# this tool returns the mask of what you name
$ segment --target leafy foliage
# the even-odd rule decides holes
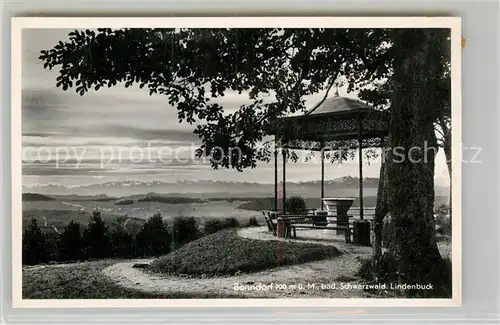
[[[285,207],[286,211],[292,214],[301,214],[306,213],[307,209],[305,201],[302,197],[298,196],[292,196],[288,198],[287,198],[285,203]]]
[[[149,89],[149,95],[158,94],[166,96],[169,103],[177,109],[179,121],[196,125],[194,132],[201,138],[202,144],[196,155],[210,157],[213,168],[220,167],[242,169],[246,167],[255,167],[257,160],[269,160],[271,143],[265,139],[275,127],[277,117],[305,109],[304,97],[330,88],[340,73],[357,75],[365,55],[372,52],[373,57],[386,55],[379,47],[386,34],[370,34],[368,30],[310,29],[126,29],[117,30],[100,29],[82,31],[76,30],[69,34],[69,40],[60,42],[51,49],[42,51],[40,57],[46,68],[60,67],[60,74],[56,81],[56,86],[66,90],[73,87],[81,96],[90,91],[123,83],[127,87],[134,85]],[[234,112],[228,112],[213,99],[224,96],[228,91],[245,92],[248,96],[250,103],[240,107]]]
[[[88,257],[98,258],[102,258],[110,256],[110,239],[108,233],[108,227],[103,219],[101,215],[101,211],[96,209],[93,213],[89,220],[88,224],[83,236],[84,241],[88,249]]]
[[[110,236],[111,255],[115,257],[134,257],[135,245],[134,238],[133,234],[128,231],[125,226],[128,219],[122,216],[117,216],[113,221],[111,227],[108,228],[109,238]]]
[[[39,226],[36,218],[32,218],[31,222],[23,234],[23,245],[22,256],[23,264],[33,265],[47,261],[46,239]]]
[[[173,219],[172,230],[173,242],[176,248],[181,246],[186,243],[192,241],[196,239],[200,236],[200,233],[196,219],[193,217],[178,217]]]
[[[87,227],[82,227],[80,223],[72,220],[66,226],[61,235],[53,232],[44,233],[38,225],[37,219],[33,218],[25,230],[23,236],[23,264],[36,264],[54,261],[72,261],[85,260],[91,258],[99,259],[111,257],[130,258],[145,256],[157,256],[166,254],[188,242],[198,239],[202,234],[195,219],[183,217],[175,218],[170,230],[160,213],[156,213],[144,223],[143,227],[137,230],[130,225],[138,225],[128,221],[132,220],[126,216],[117,216],[108,225],[102,217],[100,210],[95,210],[90,218]],[[223,227],[238,227],[238,222],[233,218],[228,218]]]
[[[143,227],[136,237],[137,245],[137,254],[144,256],[156,256],[168,253],[171,249],[171,235],[168,230],[167,224],[163,219],[161,213],[157,213],[150,217],[147,221],[143,226]]]
[[[81,226],[79,222],[70,221],[64,230],[60,237],[59,248],[59,260],[64,261],[72,261],[79,260],[83,258],[83,254],[84,244],[82,236]]]
[[[250,217],[247,224],[248,227],[258,227],[259,225],[258,221],[257,221],[256,217]]]
[[[239,226],[239,222],[234,218],[227,218],[223,220],[219,219],[213,219],[207,220],[205,224],[204,223],[203,233],[206,235],[212,234],[225,229],[236,228],[240,227]]]

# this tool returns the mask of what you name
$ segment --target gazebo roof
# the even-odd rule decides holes
[[[317,105],[311,109],[303,115],[312,115],[327,114],[348,112],[352,111],[361,110],[372,109],[371,107],[361,101],[344,97],[337,96],[325,99],[320,105]]]
[[[320,150],[324,147],[330,149],[347,148],[352,149],[360,147],[359,137],[363,138],[361,144],[362,148],[375,147],[382,147],[388,132],[388,120],[386,112],[374,109],[365,103],[351,98],[341,97],[336,93],[334,97],[327,98],[321,104],[317,105],[302,115],[286,117],[279,120],[276,136],[281,140],[281,145],[289,149]]]

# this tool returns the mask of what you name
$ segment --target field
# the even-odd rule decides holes
[[[216,198],[198,199],[200,198],[171,197],[156,195],[140,195],[127,197],[122,199],[105,197],[63,196],[49,196],[29,194],[23,194],[23,224],[25,225],[33,218],[37,218],[40,226],[50,231],[55,228],[61,231],[70,220],[86,224],[93,210],[97,208],[101,209],[103,218],[110,221],[117,216],[123,216],[140,225],[155,213],[160,212],[166,220],[180,216],[196,217],[202,224],[206,219],[217,218],[227,218],[234,217],[241,223],[246,223],[251,216],[259,219],[262,215],[260,211],[274,209],[274,199],[269,197],[265,198],[247,197],[228,198],[224,199]],[[305,198],[306,206],[310,208],[320,208],[320,200],[315,198]],[[364,207],[374,207],[376,202],[376,196],[364,196]],[[438,196],[435,202],[435,208],[447,203],[448,197]],[[130,204],[118,204],[124,200],[133,202]],[[353,207],[359,206],[359,200],[354,200]],[[278,204],[281,206],[281,199]]]
[[[76,200],[62,199],[59,197],[54,200],[32,201],[23,201],[23,224],[25,225],[33,218],[37,218],[40,226],[48,230],[53,229],[52,225],[61,232],[66,225],[71,220],[86,224],[93,210],[97,208],[101,209],[103,218],[110,222],[115,216],[124,216],[139,224],[141,224],[155,213],[161,212],[164,217],[167,221],[174,217],[183,216],[194,217],[203,223],[205,219],[215,218],[224,218],[235,217],[241,223],[246,223],[251,216],[261,216],[260,212],[243,209],[238,208],[245,201],[231,201],[231,202],[216,200],[205,201],[197,200],[196,202],[184,203],[167,203],[150,200],[140,201],[136,198],[132,204],[124,205],[116,205],[114,200],[107,200],[101,199],[95,200],[91,200],[79,198]]]

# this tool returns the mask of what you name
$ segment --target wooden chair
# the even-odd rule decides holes
[[[276,228],[270,217],[263,211],[262,211],[265,220],[268,227],[268,231],[271,232],[276,236]]]
[[[286,218],[284,218],[285,228],[285,237],[288,238],[296,238],[296,226],[290,222],[290,220]]]

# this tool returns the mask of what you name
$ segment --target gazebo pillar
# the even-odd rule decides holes
[[[359,189],[360,211],[360,219],[363,220],[364,218],[363,195],[363,171],[362,160],[363,162],[362,151],[363,148],[362,143],[362,119],[358,117],[358,125],[357,129],[358,137],[358,142],[359,164]]]
[[[274,209],[277,213],[278,209],[278,161],[277,156],[278,158],[278,153],[276,145],[276,141],[275,140],[274,159]]]
[[[325,176],[324,161],[325,157],[324,152],[324,144],[322,141],[321,150],[321,199],[320,203],[321,211],[325,210],[324,209],[323,200],[325,196],[324,189],[324,174]]]
[[[282,198],[282,211],[284,215],[286,211],[286,159],[287,161],[286,155],[286,151],[283,147],[282,149],[283,163],[283,180],[282,191],[283,189]]]

